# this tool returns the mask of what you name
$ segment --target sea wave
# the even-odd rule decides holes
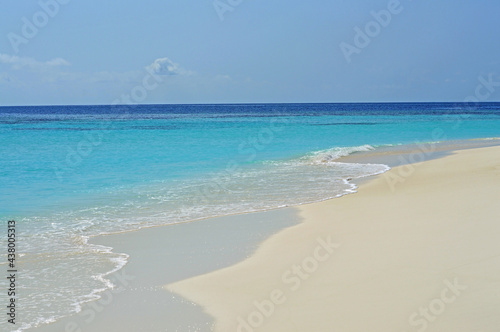
[[[24,221],[26,225],[36,227],[32,229],[24,252],[26,263],[24,268],[26,293],[36,290],[32,297],[27,296],[25,301],[26,323],[22,329],[47,323],[81,311],[84,303],[99,299],[102,292],[115,287],[107,277],[120,269],[128,262],[128,255],[114,253],[111,248],[89,244],[88,240],[91,236],[134,230],[146,227],[170,224],[226,215],[261,211],[316,202],[356,192],[356,185],[350,180],[382,173],[389,169],[388,165],[374,164],[344,163],[337,161],[342,157],[359,152],[371,151],[377,148],[371,145],[349,147],[337,147],[313,152],[287,160],[277,160],[244,166],[231,173],[216,172],[206,176],[185,180],[171,180],[167,183],[158,183],[117,190],[103,198],[96,197],[95,202],[103,201],[101,205],[90,206]],[[87,272],[82,276],[82,268]],[[63,280],[56,276],[64,276]]]
[[[325,150],[314,152],[309,156],[305,158],[314,163],[327,163],[335,161],[341,158],[352,154],[358,152],[365,152],[375,150],[375,147],[371,145],[361,145],[363,146],[345,147],[337,147]]]

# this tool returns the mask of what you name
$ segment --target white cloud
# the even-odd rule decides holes
[[[19,69],[25,67],[29,67],[35,69],[45,69],[53,67],[64,66],[69,66],[70,64],[69,62],[61,58],[56,58],[45,62],[41,62],[29,57],[22,57],[5,54],[0,53],[0,63],[9,64],[14,69]]]
[[[145,68],[151,71],[156,74],[161,75],[167,75],[171,76],[176,75],[189,75],[194,73],[186,70],[184,68],[180,67],[180,65],[171,61],[169,58],[165,57],[163,58],[159,58],[155,60],[152,64]]]
[[[49,61],[45,62],[46,65],[51,66],[69,66],[70,64],[69,62],[64,59],[60,58],[56,58]]]
[[[231,80],[231,77],[228,75],[216,75],[215,78],[215,80],[222,81],[227,81]]]

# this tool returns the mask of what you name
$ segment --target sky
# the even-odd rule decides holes
[[[95,0],[35,0],[29,1],[1,1],[0,9],[0,106],[25,105],[130,104],[267,103],[322,102],[408,102],[445,101],[458,102],[475,98],[480,101],[500,101],[500,19],[500,0],[465,1],[461,0],[328,0],[146,0],[142,1],[120,0],[99,1]]]

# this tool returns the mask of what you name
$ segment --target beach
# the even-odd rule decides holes
[[[412,164],[445,158],[460,150],[499,145],[499,103],[481,103],[476,109],[464,109],[452,103],[384,103],[314,104],[138,105],[126,119],[121,118],[121,109],[101,106],[0,107],[0,135],[4,138],[1,181],[4,185],[0,215],[4,221],[15,219],[19,234],[18,266],[21,271],[17,330],[70,331],[130,330],[209,331],[216,318],[206,312],[205,307],[174,292],[167,292],[163,286],[232,266],[250,257],[265,240],[287,228],[301,223],[303,218],[298,207],[351,195],[391,168],[400,170],[391,180],[397,189],[404,184],[399,181],[413,174]],[[7,321],[0,321],[0,330],[12,328]],[[0,293],[0,300],[8,302],[8,296]],[[7,288],[7,278],[0,284]]]
[[[284,230],[265,241],[251,258],[231,267],[169,285],[164,287],[202,305],[209,314],[216,318],[216,331],[496,331],[500,323],[498,316],[500,280],[499,207],[500,147],[457,151],[446,157],[412,165],[413,173],[397,167],[361,186],[357,194],[299,207],[302,223]],[[394,185],[395,176],[401,180]]]
[[[208,1],[98,2],[59,0],[4,1],[0,55],[0,205],[1,248],[0,304],[4,309],[0,332],[379,332],[500,332],[499,166],[500,162],[500,47],[492,33],[500,30],[500,1],[325,1],[321,2],[220,0]]]
[[[100,300],[85,303],[78,314],[61,319],[54,323],[36,328],[35,331],[66,331],[211,331],[214,319],[203,312],[203,308],[184,299],[180,296],[167,291],[163,287],[166,282],[174,282],[233,265],[247,258],[256,250],[257,246],[269,236],[285,228],[301,222],[295,210],[290,208],[250,214],[235,215],[167,226],[148,228],[134,231],[96,237],[91,240],[93,244],[113,247],[114,252],[131,253],[128,263],[120,270],[105,277],[116,286],[100,294]]]
[[[37,329],[41,331],[242,331],[495,331],[499,324],[500,255],[498,215],[500,164],[500,146],[473,148],[462,150],[435,149],[440,155],[422,154],[423,162],[397,165],[402,156],[415,160],[418,150],[406,149],[407,154],[392,155],[393,169],[383,174],[364,179],[355,193],[331,200],[265,212],[209,219],[195,222],[98,237],[90,242],[113,247],[115,252],[125,252],[131,256],[125,268],[109,276],[117,288],[104,294],[97,304],[84,304],[79,314]]]

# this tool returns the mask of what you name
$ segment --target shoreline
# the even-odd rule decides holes
[[[182,227],[182,225],[193,225],[184,227],[196,229],[196,228],[203,228],[201,224],[216,224],[218,219],[227,219],[226,225],[232,224],[234,220],[239,218],[248,219],[245,230],[250,230],[255,231],[255,224],[250,220],[254,220],[256,215],[267,215],[270,217],[264,217],[275,220],[282,218],[283,220],[269,229],[268,225],[262,229],[257,231],[260,237],[251,239],[252,244],[247,246],[245,253],[241,252],[237,255],[221,264],[222,259],[218,257],[219,263],[212,262],[211,267],[206,267],[204,271],[199,271],[191,275],[186,275],[179,277],[179,281],[198,274],[214,272],[224,269],[233,264],[239,264],[244,259],[248,258],[249,253],[253,252],[271,237],[284,231],[293,226],[302,224],[297,216],[292,216],[304,207],[314,204],[321,204],[337,200],[349,196],[353,196],[348,194],[338,198],[325,200],[318,202],[295,206],[256,212],[204,219],[195,221],[162,226],[155,226],[133,231],[129,231],[98,236],[89,238],[91,243],[112,247],[113,252],[125,252],[131,256],[129,263],[121,270],[112,274],[118,275],[129,270],[129,265],[132,260],[140,257],[140,250],[138,250],[137,244],[130,243],[126,244],[122,241],[126,238],[133,243],[133,239],[139,237],[139,233],[149,233],[144,238],[151,238],[153,233],[161,232],[164,229],[168,229],[163,233],[171,233],[171,227]],[[419,151],[416,147],[404,146],[408,149],[403,152],[393,150],[392,152],[380,153],[380,150],[357,153],[349,156],[340,158],[338,162],[353,162],[364,163],[370,160],[383,160],[379,158],[385,158],[386,164],[396,165],[402,161],[399,157],[406,155],[407,156]],[[450,142],[445,142],[437,143],[440,147],[436,149],[433,153],[423,156],[424,160],[430,160],[447,156],[460,149],[474,149],[484,144],[499,145],[499,140],[495,138],[491,140],[474,140],[460,141],[461,145],[453,141],[454,149],[450,149]],[[117,311],[117,309],[112,309],[119,300],[113,300],[110,305],[106,305],[104,310],[108,311],[96,316],[103,317],[98,319],[98,325],[90,324],[86,324],[83,316],[77,324],[81,331],[86,331],[86,329],[91,330],[97,326],[108,327],[112,320],[109,311]],[[191,313],[197,312],[197,317],[205,317],[199,319],[201,323],[197,326],[201,331],[210,330],[208,327],[210,319],[207,320],[206,314],[202,313],[200,308],[184,302],[183,304],[187,307],[191,307]],[[36,328],[40,331],[48,330],[65,326],[72,322],[79,321],[78,314],[73,316],[64,318],[56,323]],[[354,179],[350,182],[357,186],[364,185],[381,176],[382,175],[370,176],[366,178]],[[152,291],[144,289],[151,286],[145,286],[142,280],[138,289],[142,287],[141,296],[149,297],[145,292]],[[231,251],[241,246],[237,243],[227,244],[233,248],[226,247],[224,250]],[[84,304],[83,312],[89,310],[84,307],[92,307],[92,303],[88,304]],[[160,291],[161,287],[156,283],[154,293]],[[113,297],[119,299],[123,296],[116,292]],[[120,277],[111,280],[115,283],[120,281]],[[149,254],[151,254],[158,251],[156,246]],[[463,144],[463,142],[471,142],[476,141],[480,143]],[[193,257],[195,262],[200,260],[200,257]],[[171,282],[165,282],[161,285],[168,283],[170,284],[176,281],[169,280]],[[153,274],[159,274],[158,270],[153,272]],[[149,239],[144,239],[143,241],[149,242]],[[168,298],[168,293],[163,295]],[[218,224],[215,228],[221,228]],[[124,288],[127,290],[128,283]],[[283,218],[283,214],[288,216]],[[213,230],[208,230],[208,232],[213,232]],[[194,310],[195,307],[200,310]],[[165,320],[165,316],[161,319]],[[122,246],[123,250],[119,248]],[[183,302],[181,299],[179,303]]]
[[[277,210],[234,215],[164,226],[156,226],[128,232],[92,237],[90,243],[113,248],[113,252],[119,253],[123,252],[129,255],[129,261],[122,269],[106,276],[117,288],[100,293],[102,299],[82,304],[82,311],[71,316],[65,317],[51,324],[41,326],[32,330],[44,332],[59,331],[146,331],[185,331],[211,331],[212,319],[202,311],[202,308],[174,294],[165,292],[162,287],[166,281],[173,282],[230,266],[249,257],[268,236],[300,222],[294,208],[282,208]]]
[[[252,257],[231,267],[164,286],[203,306],[208,313],[216,319],[215,331],[418,331],[495,331],[500,322],[495,313],[500,304],[498,297],[500,265],[499,227],[496,223],[500,210],[495,203],[500,193],[494,182],[500,172],[500,146],[457,151],[446,157],[414,164],[417,171],[409,176],[396,188],[392,188],[382,175],[362,185],[357,195],[348,195],[337,199],[298,207],[304,222],[272,236],[261,244]],[[402,166],[389,171],[386,175],[400,174]]]

